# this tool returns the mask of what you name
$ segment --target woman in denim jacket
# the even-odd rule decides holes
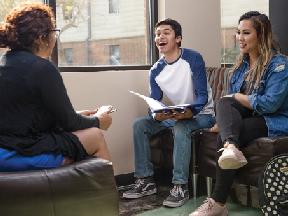
[[[221,98],[216,108],[216,119],[220,134],[219,151],[223,151],[219,158],[216,170],[216,182],[214,191],[211,197],[206,200],[197,210],[190,214],[190,216],[228,216],[228,211],[225,205],[237,169],[247,164],[247,160],[239,149],[255,139],[261,137],[287,135],[288,131],[288,65],[287,57],[281,54],[278,48],[272,38],[271,24],[267,16],[256,11],[251,11],[242,15],[239,20],[236,35],[239,42],[240,51],[240,55],[230,73],[230,79],[229,94]]]

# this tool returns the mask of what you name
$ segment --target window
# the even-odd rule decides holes
[[[27,0],[1,0],[0,3],[0,22],[2,22],[7,13],[13,8],[18,5],[24,2],[27,2]],[[43,2],[40,0],[30,0],[30,2]]]
[[[65,61],[67,65],[72,65],[73,63],[73,49],[71,48],[64,48],[64,51]]]
[[[81,67],[82,71],[84,67],[95,67],[134,66],[150,66],[152,63],[152,50],[153,42],[151,18],[151,1],[143,0],[121,0],[121,10],[119,0],[56,0],[56,18],[57,28],[61,28],[61,33],[58,40],[57,57],[59,67]],[[117,16],[111,16],[111,14],[117,14]],[[73,51],[73,54],[67,54]],[[67,48],[73,49],[68,51]]]
[[[109,13],[111,14],[115,14],[119,13],[119,0],[109,0]]]
[[[155,13],[157,5],[157,1],[149,0],[79,0],[42,0],[50,5],[55,10],[57,28],[61,29],[60,35],[57,41],[57,45],[52,55],[52,59],[59,67],[61,71],[90,71],[105,70],[117,67],[131,69],[136,67],[148,69],[156,59],[157,54],[153,40],[153,27],[156,21],[157,13]],[[4,0],[0,2],[0,22],[9,10],[18,4],[27,0]],[[41,2],[41,0],[34,0],[34,2]],[[117,16],[110,16],[115,13]]]
[[[63,19],[68,22],[73,18],[73,10],[77,9],[73,7],[73,1],[70,0],[66,1],[68,0],[64,1],[63,1],[61,5],[62,13],[63,15]]]
[[[109,61],[110,65],[118,65],[122,64],[120,62],[120,56],[119,45],[109,45]]]
[[[269,0],[232,0],[234,1],[228,0],[221,0],[221,47],[222,45],[221,54],[221,63],[225,65],[233,65],[239,53],[239,46],[236,40],[236,36],[235,34],[238,23],[240,16],[246,12],[253,10],[257,10],[260,12],[265,13],[268,17],[269,13]]]

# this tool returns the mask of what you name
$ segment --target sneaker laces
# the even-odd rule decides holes
[[[223,151],[228,148],[228,146],[226,147],[221,148],[216,152],[220,152]],[[226,144],[231,144],[229,142],[225,142],[224,146]]]
[[[214,203],[213,202],[211,198],[207,198],[204,202],[200,207],[198,207],[197,211],[202,212],[207,212],[211,210],[213,206]]]
[[[173,190],[170,190],[170,194],[175,197],[179,197],[178,196],[179,193],[181,197],[184,197],[184,192],[185,194],[184,190],[183,190],[181,185],[173,185],[175,186],[171,189]]]
[[[138,178],[135,182],[134,188],[137,189],[135,188],[140,188],[144,183],[144,179],[140,178]]]
[[[224,148],[220,148],[217,152],[220,152],[225,150],[227,148],[222,147]]]

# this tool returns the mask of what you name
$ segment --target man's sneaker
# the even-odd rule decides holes
[[[228,147],[220,149],[218,152],[221,151],[223,151],[221,156],[219,157],[218,162],[220,168],[225,169],[238,169],[247,164],[248,163],[245,157],[242,152],[233,145],[229,145]]]
[[[200,207],[190,214],[188,215],[191,216],[228,216],[228,211],[225,205],[223,206],[220,205],[215,202],[214,199],[210,198],[207,198],[204,202]]]
[[[127,191],[123,193],[123,198],[128,198],[132,199],[154,194],[157,192],[156,185],[152,177],[148,177],[144,178],[138,178],[135,183],[135,184],[132,189]]]
[[[189,193],[188,188],[186,184],[185,185],[177,184],[179,185],[174,185],[174,187],[170,191],[170,195],[163,201],[163,205],[169,207],[178,207],[183,205],[189,198]]]

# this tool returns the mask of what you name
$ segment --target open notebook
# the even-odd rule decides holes
[[[143,95],[133,91],[128,91],[131,93],[141,98],[146,101],[151,110],[151,112],[156,113],[161,113],[178,112],[185,112],[185,110],[191,105],[189,104],[183,104],[171,106],[167,106],[164,104],[154,99]]]

